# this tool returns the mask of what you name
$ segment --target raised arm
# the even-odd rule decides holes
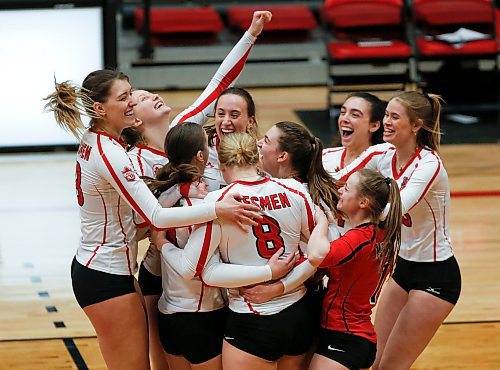
[[[233,85],[242,72],[248,56],[257,37],[262,31],[266,23],[270,22],[272,15],[269,11],[254,11],[252,22],[249,28],[223,61],[206,88],[193,104],[176,116],[172,122],[171,126],[187,121],[194,122],[201,124],[205,123],[209,115],[213,113],[215,102],[222,91]]]

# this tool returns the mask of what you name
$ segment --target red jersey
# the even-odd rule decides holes
[[[371,320],[371,314],[382,285],[387,274],[380,271],[379,267],[380,263],[376,256],[376,247],[383,237],[383,231],[371,223],[367,223],[358,226],[348,231],[338,239],[330,242],[330,251],[318,268],[328,268],[329,278],[328,289],[323,302],[322,317],[321,325],[326,329],[357,335],[376,343],[376,335]]]

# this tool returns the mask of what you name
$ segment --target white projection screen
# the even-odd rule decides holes
[[[4,152],[21,148],[29,149],[35,147],[54,147],[75,144],[76,140],[56,124],[52,114],[43,112],[44,98],[54,90],[54,76],[60,81],[71,80],[80,85],[88,73],[94,70],[104,68],[103,8],[97,7],[0,10],[0,85],[0,150]]]

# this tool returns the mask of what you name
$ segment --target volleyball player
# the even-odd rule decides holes
[[[450,187],[447,173],[437,152],[440,142],[440,119],[441,105],[439,96],[412,91],[398,94],[389,101],[384,120],[384,140],[394,146],[380,160],[377,167],[381,173],[396,180],[401,190],[403,219],[401,247],[394,274],[382,292],[375,320],[375,327],[378,338],[377,358],[373,369],[408,369],[424,349],[458,300],[461,288],[460,271],[452,250],[448,226],[450,215]]]
[[[240,225],[242,221],[255,225],[252,217],[260,218],[257,214],[249,213],[248,209],[258,209],[231,199],[227,202],[209,203],[187,210],[163,209],[135,171],[120,138],[123,129],[137,123],[134,111],[135,102],[127,76],[118,71],[99,70],[88,74],[80,88],[68,82],[56,84],[56,91],[47,97],[46,109],[54,111],[55,117],[60,126],[73,133],[80,143],[77,154],[75,183],[78,203],[80,207],[82,238],[72,265],[72,280],[74,292],[78,302],[90,320],[96,332],[105,362],[110,369],[121,369],[126,368],[149,369],[147,328],[146,319],[140,293],[136,292],[133,275],[137,268],[137,243],[135,237],[136,230],[133,220],[133,210],[154,227],[180,226],[207,221],[219,216],[231,222],[237,211]],[[90,128],[86,128],[79,115],[84,112],[91,118]]]
[[[316,218],[316,225],[308,244],[308,258],[312,265],[328,269],[328,289],[323,302],[321,325],[318,347],[309,367],[311,370],[334,369],[367,369],[374,363],[376,351],[376,335],[371,320],[371,312],[384,282],[392,270],[398,253],[401,236],[401,202],[397,182],[372,170],[362,169],[350,177],[340,191],[340,197],[337,208],[345,214],[350,224],[355,226],[338,239],[331,242],[327,236],[328,222],[325,216],[318,212]],[[388,213],[381,224],[380,218],[388,205]]]

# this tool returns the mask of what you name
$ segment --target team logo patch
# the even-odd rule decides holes
[[[153,166],[153,174],[155,178],[156,176],[163,166],[164,165],[159,165],[157,164]]]
[[[135,172],[132,168],[128,167],[124,167],[124,169],[122,172],[123,175],[126,180],[130,182],[137,180],[137,176]]]
[[[404,177],[402,182],[401,184],[401,188],[405,187],[409,180],[409,179],[408,177]]]

